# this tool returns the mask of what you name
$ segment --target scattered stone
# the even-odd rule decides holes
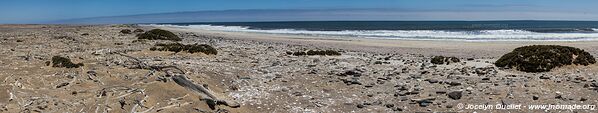
[[[311,56],[315,55],[328,56],[340,56],[341,54],[340,52],[332,50],[310,50],[306,52],[304,51],[294,52],[293,55],[296,56],[304,56],[306,55]]]
[[[452,100],[457,100],[461,99],[462,95],[462,91],[455,91],[451,92],[447,94],[449,98],[454,99]]]
[[[416,102],[421,107],[426,107],[430,105],[430,104],[434,102],[432,101],[436,99],[434,98],[426,98],[422,99],[412,99],[412,101]]]
[[[488,77],[484,77],[486,78],[482,78],[482,80],[486,81],[491,79]]]
[[[445,94],[447,92],[445,91],[437,91],[434,93],[439,94]]]
[[[294,92],[293,95],[296,96],[303,96],[303,93],[299,92]]]
[[[425,81],[429,81],[428,82],[433,84],[434,83],[438,83],[440,81],[436,79],[428,79]]]
[[[448,84],[452,86],[458,86],[462,84],[459,82],[453,81]]]
[[[357,108],[364,108],[366,106],[362,104],[357,104]]]
[[[393,110],[394,111],[403,111],[403,109],[398,107],[394,107]]]
[[[345,73],[336,74],[339,76],[349,76],[360,77],[362,75],[362,71],[357,69],[353,70],[349,70],[344,72]]]
[[[63,83],[62,83],[56,86],[56,88],[60,88],[68,85],[70,84],[67,82]]]
[[[389,102],[389,104],[385,104],[385,107],[389,108],[393,108],[394,106],[394,104],[390,104]]]
[[[550,77],[545,75],[543,75],[538,78],[542,79],[550,79]]]
[[[446,66],[447,65],[451,63],[461,62],[460,61],[458,58],[454,57],[448,57],[440,56],[436,56],[431,59],[431,63],[436,64],[445,64],[446,62]]]
[[[532,97],[533,100],[538,100],[539,98],[539,96],[535,95],[533,96]]]

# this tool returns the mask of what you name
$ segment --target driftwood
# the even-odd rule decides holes
[[[177,84],[200,95],[202,100],[206,101],[210,108],[215,109],[216,104],[217,105],[224,105],[235,108],[240,107],[240,104],[236,102],[229,100],[221,99],[217,97],[209,90],[201,85],[198,85],[189,80],[185,75],[185,72],[181,69],[175,66],[163,66],[149,65],[143,61],[137,58],[120,53],[116,52],[116,54],[127,57],[136,61],[137,66],[139,66],[135,68],[143,69],[147,69],[152,71],[152,73],[155,71],[160,71],[164,72]]]

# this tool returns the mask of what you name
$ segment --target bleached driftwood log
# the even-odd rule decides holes
[[[176,84],[194,92],[202,97],[201,100],[204,100],[208,104],[210,108],[215,109],[213,108],[217,105],[224,105],[235,108],[240,106],[240,104],[231,100],[223,99],[219,98],[216,96],[209,90],[201,85],[198,85],[189,80],[185,75],[185,72],[181,69],[175,66],[165,66],[149,65],[143,61],[137,58],[120,53],[116,52],[116,54],[135,60],[138,67],[135,67],[141,69],[146,69],[154,71],[161,71],[166,73]]]

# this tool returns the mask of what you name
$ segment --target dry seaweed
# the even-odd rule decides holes
[[[138,39],[156,40],[168,40],[177,41],[181,41],[182,39],[178,37],[178,36],[173,33],[169,31],[158,29],[155,29],[148,31],[144,33],[140,34],[137,35]]]
[[[124,29],[120,31],[120,33],[125,34],[131,34],[131,30],[128,29]]]
[[[132,32],[139,33],[144,32],[144,30],[142,29],[136,29]]]
[[[494,63],[498,67],[516,68],[518,70],[526,72],[545,72],[549,71],[554,68],[566,65],[570,65],[574,64],[579,65],[587,65],[596,63],[595,59],[592,55],[585,51],[581,49],[572,47],[556,45],[533,45],[529,46],[525,46],[514,49],[513,51],[504,55],[498,60]]]
[[[460,59],[456,57],[450,57],[440,56],[436,56],[431,59],[431,63],[436,64],[444,64],[446,63],[447,65],[451,63],[461,62],[460,61]]]
[[[310,56],[317,55],[326,56],[324,55],[331,56],[337,56],[341,55],[341,53],[337,51],[329,50],[310,50],[306,52],[305,51],[293,52],[292,55],[297,56],[303,56],[307,55]]]
[[[204,53],[210,55],[215,55],[218,53],[216,49],[209,45],[203,44],[197,44],[187,45],[179,43],[171,43],[167,44],[156,44],[155,47],[150,48],[150,50],[155,51],[169,51],[179,53],[177,52],[182,52],[195,53],[199,52]]]
[[[74,68],[78,68],[82,66],[83,66],[85,65],[81,63],[75,64],[73,62],[72,63],[70,59],[63,57],[58,56],[54,56],[53,58],[52,56],[52,67],[59,67]]]

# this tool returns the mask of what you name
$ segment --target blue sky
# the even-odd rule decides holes
[[[529,19],[558,20],[598,20],[598,0],[2,0],[0,3],[0,23],[40,23],[57,20],[94,17],[127,15],[192,11],[210,11],[244,9],[261,9],[265,10],[278,9],[390,9],[401,13],[414,12],[428,12],[424,15],[420,14],[418,18],[411,19],[434,20],[459,20],[459,17],[444,18],[441,16],[454,15],[461,16],[462,20],[478,20]],[[376,14],[384,16],[386,14],[378,13]],[[398,20],[402,18],[392,18]]]

